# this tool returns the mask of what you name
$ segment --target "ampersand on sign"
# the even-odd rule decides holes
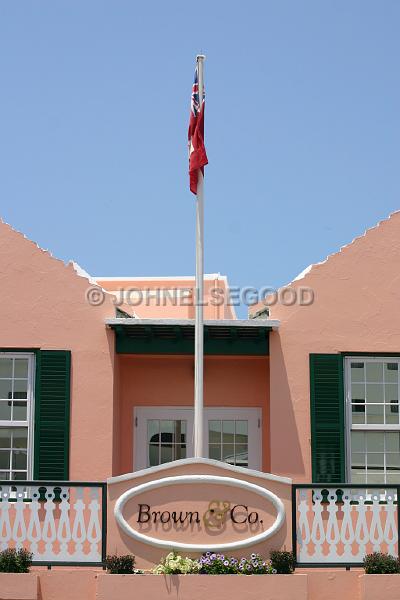
[[[211,529],[217,529],[222,527],[226,520],[226,516],[230,508],[230,502],[227,501],[213,500],[209,503],[207,511],[203,514],[203,519],[205,526]]]

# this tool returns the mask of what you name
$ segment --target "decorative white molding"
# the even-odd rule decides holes
[[[184,475],[163,478],[138,485],[122,494],[117,501],[114,508],[114,513],[117,523],[126,534],[140,542],[159,548],[181,550],[197,552],[204,552],[210,550],[218,551],[237,550],[262,542],[276,534],[283,524],[285,519],[285,509],[282,500],[272,492],[260,486],[236,478],[210,475]],[[207,544],[196,544],[179,542],[172,540],[163,540],[135,531],[123,517],[123,510],[126,503],[132,498],[144,492],[160,488],[182,484],[191,485],[195,484],[218,485],[223,485],[241,489],[245,489],[258,495],[269,502],[275,507],[277,514],[275,521],[268,529],[261,533],[245,539],[231,542],[217,543],[211,541]]]
[[[106,480],[108,485],[142,477],[149,475],[155,475],[162,472],[182,466],[189,465],[196,465],[196,464],[215,467],[224,470],[228,473],[232,473],[244,475],[247,477],[255,477],[266,480],[291,485],[293,480],[287,477],[279,476],[243,467],[228,464],[221,461],[205,458],[186,458],[148,468],[122,475],[111,477]]]

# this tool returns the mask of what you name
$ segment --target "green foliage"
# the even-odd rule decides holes
[[[111,574],[132,574],[136,571],[134,569],[135,563],[135,556],[131,555],[124,555],[120,556],[116,555],[108,555],[106,558],[106,564],[107,572]]]
[[[294,553],[287,551],[275,551],[270,552],[270,555],[272,566],[278,574],[292,574],[295,569],[295,562]]]
[[[388,554],[377,552],[373,553],[365,556],[363,563],[366,574],[391,574],[400,573],[400,564],[399,559]]]
[[[33,554],[25,549],[21,549],[17,550],[12,548],[0,552],[0,572],[7,573],[28,573],[32,564]]]
[[[268,574],[272,574],[276,572],[273,567],[270,561],[263,560],[259,554],[251,554],[250,558],[243,557],[240,559],[210,552],[206,552],[199,560],[201,574],[209,574],[213,575],[224,574],[240,574],[245,575]]]
[[[160,564],[155,567],[152,572],[155,574],[189,574],[198,573],[200,568],[199,561],[188,558],[189,557],[184,558],[174,552],[170,552],[166,557],[161,560]]]

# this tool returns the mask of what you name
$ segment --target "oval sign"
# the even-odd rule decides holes
[[[163,478],[138,485],[122,494],[117,501],[114,508],[114,514],[117,522],[123,531],[129,536],[139,541],[159,548],[203,552],[210,550],[220,551],[235,550],[247,547],[261,542],[276,534],[283,524],[285,517],[285,509],[282,500],[272,492],[258,485],[234,478],[209,475],[184,475]],[[223,485],[250,491],[267,500],[274,506],[277,512],[276,518],[272,525],[263,532],[243,540],[223,543],[197,544],[158,539],[137,531],[131,527],[122,515],[125,504],[132,498],[142,493],[159,488],[183,484],[192,484]]]

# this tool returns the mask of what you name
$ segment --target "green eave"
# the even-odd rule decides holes
[[[194,354],[194,322],[181,320],[177,321],[170,319],[159,320],[126,318],[108,319],[106,324],[116,332],[116,353],[141,354]],[[235,321],[206,321],[204,325],[204,352],[208,355],[248,355],[265,356],[269,354],[269,332],[280,325],[275,321]]]

